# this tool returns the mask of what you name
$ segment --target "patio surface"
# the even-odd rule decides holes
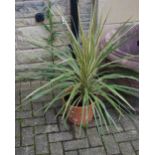
[[[16,111],[16,134],[15,132],[16,137],[15,139],[16,155],[138,155],[139,153],[138,148],[139,150],[138,141],[138,131],[139,129],[138,124],[138,120],[139,116],[135,114],[135,122],[129,118],[121,118],[119,121],[116,114],[111,110],[111,113],[117,122],[119,129],[118,131],[112,128],[110,132],[105,132],[104,141],[99,138],[94,122],[92,122],[87,130],[83,130],[81,135],[78,134],[78,127],[71,125],[64,127],[60,118],[55,119],[55,113],[59,107],[55,107],[49,111],[44,115],[43,111],[36,113],[36,110],[43,106],[44,103],[50,99],[50,95],[46,97],[41,99],[35,102],[37,103],[31,105],[29,104],[21,108]],[[28,82],[16,83],[16,98],[15,102],[17,107],[21,103],[21,99],[44,82],[36,81],[34,82]]]

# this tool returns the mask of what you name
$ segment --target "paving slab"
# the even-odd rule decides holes
[[[32,104],[28,104],[21,108],[16,111],[16,124],[15,139],[16,155],[138,155],[139,153],[139,117],[136,113],[134,120],[131,120],[127,117],[119,119],[119,118],[113,110],[110,110],[111,115],[113,116],[118,126],[118,131],[112,126],[110,126],[110,131],[104,131],[104,135],[99,136],[97,130],[96,126],[94,121],[92,121],[87,129],[82,128],[80,136],[79,131],[79,127],[69,123],[66,127],[63,123],[60,116],[57,118],[55,118],[55,114],[59,107],[59,106],[55,108],[48,110],[46,114],[42,113],[44,112],[34,113],[43,106],[43,102],[36,102]],[[21,94],[21,96],[25,96],[25,93],[30,93],[32,89],[37,86],[40,82],[37,82],[31,85],[29,82],[25,82],[25,83],[18,85],[18,94]],[[16,100],[16,104],[20,102],[21,98],[17,94]],[[33,86],[33,88],[30,87]]]

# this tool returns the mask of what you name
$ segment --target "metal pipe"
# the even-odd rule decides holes
[[[79,32],[79,24],[78,9],[78,0],[70,0],[70,4],[71,18],[71,27],[72,31],[76,38],[78,38]]]

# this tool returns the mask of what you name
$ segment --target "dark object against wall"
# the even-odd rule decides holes
[[[44,14],[42,13],[37,13],[35,16],[36,23],[37,22],[43,22],[45,17],[44,18]]]
[[[71,29],[75,37],[78,38],[79,34],[79,26],[78,11],[78,0],[70,0],[70,7],[71,11],[70,9],[71,13]],[[72,50],[72,46],[70,44],[69,47],[71,50],[72,55],[75,60],[76,58],[76,57]]]
[[[71,27],[73,34],[77,37],[78,37],[79,29],[78,13],[78,0],[70,0],[71,15]]]

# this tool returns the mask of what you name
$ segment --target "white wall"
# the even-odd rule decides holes
[[[102,15],[104,18],[109,10],[110,10],[109,19],[108,17],[107,24],[112,24],[121,23],[125,21],[131,17],[131,22],[138,22],[139,18],[139,0],[98,0],[98,17]]]

